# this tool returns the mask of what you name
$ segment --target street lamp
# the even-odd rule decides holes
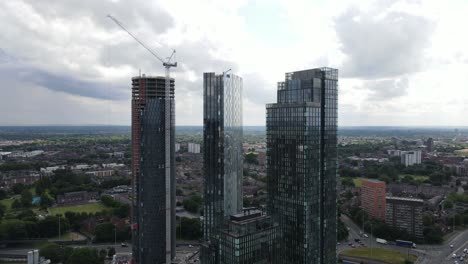
[[[59,213],[58,218],[58,227],[59,241],[61,240],[61,232],[60,219],[61,215]]]

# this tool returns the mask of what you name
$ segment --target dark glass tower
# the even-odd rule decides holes
[[[204,73],[204,82],[203,86],[204,96],[204,143],[203,147],[204,163],[204,215],[203,230],[206,247],[202,250],[202,263],[218,263],[217,246],[218,230],[229,216],[241,212],[242,208],[242,196],[243,162],[242,140],[243,136],[242,127],[242,79],[236,75],[223,73],[219,75],[212,73]]]
[[[336,230],[337,226],[336,197],[337,167],[337,106],[338,70],[329,68],[319,68],[315,69],[286,73],[285,82],[278,82],[277,103],[267,105],[267,165],[268,187],[268,214],[279,224],[280,248],[279,257],[276,263],[307,264],[336,264]]]
[[[171,79],[170,100],[170,127],[170,182],[166,183],[165,151],[167,146],[165,138],[166,117],[165,104],[165,77],[148,77],[144,76],[132,78],[132,120],[133,184],[134,196],[132,210],[132,241],[134,262],[140,264],[152,263],[159,264],[166,263],[166,244],[170,242],[171,258],[175,258],[175,200],[174,135],[174,79]],[[170,209],[166,205],[166,196],[170,199]],[[167,196],[166,188],[170,190]],[[165,220],[170,218],[170,224]]]

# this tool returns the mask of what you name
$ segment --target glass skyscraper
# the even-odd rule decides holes
[[[170,250],[171,258],[175,258],[175,189],[174,130],[174,79],[170,79],[170,115],[166,115],[165,101],[165,77],[148,77],[144,75],[132,78],[132,142],[133,158],[132,162],[133,172],[133,186],[132,229],[133,263],[143,264],[150,263],[161,264],[166,262],[166,245]],[[166,196],[166,160],[165,151],[167,146],[165,136],[166,116],[170,117],[170,165],[170,181],[167,186],[171,193]],[[166,197],[170,197],[170,209],[166,205]],[[168,218],[171,222],[167,223]]]
[[[219,263],[217,238],[219,238],[218,231],[229,216],[241,212],[242,208],[243,153],[242,146],[243,133],[242,122],[242,78],[233,74],[219,74],[211,73],[204,73],[203,91],[204,95],[204,143],[203,147],[204,165],[204,215],[203,228],[204,244],[201,255],[202,263]]]
[[[338,70],[329,68],[315,69],[286,73],[285,82],[278,82],[277,103],[267,104],[267,156],[268,200],[267,209],[269,214],[278,225],[280,240],[280,250],[276,263],[307,264],[336,264],[336,243],[337,215],[336,208],[337,158],[337,110]]]

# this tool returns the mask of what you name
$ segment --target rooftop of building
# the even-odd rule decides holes
[[[422,199],[416,198],[404,197],[388,196],[385,198],[388,200],[393,200],[406,201],[417,202],[421,202],[421,203],[425,201]]]
[[[159,79],[165,80],[165,76],[154,76],[142,74],[143,75],[137,76],[132,77],[132,80],[143,79],[157,79],[161,80]],[[174,78],[170,78],[172,82],[173,80],[174,82]]]
[[[363,179],[362,182],[366,182],[379,183],[384,183],[386,182],[375,179]]]
[[[263,212],[259,210],[256,208],[244,208],[242,212],[237,214],[232,215],[231,214],[230,219],[232,222],[241,223],[246,223],[256,219],[256,218],[261,217],[263,216]]]

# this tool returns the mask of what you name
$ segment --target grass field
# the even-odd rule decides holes
[[[372,258],[371,255],[371,248],[357,248],[355,249],[349,249],[344,251],[339,255],[354,257],[358,257],[387,262],[393,264],[404,264],[407,254],[399,252],[381,248],[372,248]],[[416,261],[417,257],[410,254],[409,257],[410,261]]]
[[[71,206],[48,208],[49,214],[54,215],[59,214],[63,215],[68,211],[78,213],[85,212],[90,213],[94,213],[103,211],[107,209],[109,209],[100,203],[89,203],[89,204]]]
[[[61,235],[59,239],[59,236],[57,236],[49,239],[52,240],[73,240],[75,241],[80,240],[84,240],[87,238],[78,233],[71,232],[67,232],[67,233]]]
[[[404,174],[403,175],[399,175],[399,178],[400,180],[406,176],[408,176],[412,177],[414,181],[416,181],[420,183],[422,183],[427,180],[429,180],[429,176],[418,175]]]
[[[468,156],[468,149],[463,149],[461,150],[457,150],[454,152],[456,155],[463,156]]]
[[[362,183],[362,181],[366,179],[367,178],[354,178],[353,180],[356,187],[361,187]]]
[[[19,199],[19,195],[16,195],[11,198],[7,198],[7,199],[0,200],[0,204],[3,204],[4,205],[7,212],[11,211],[11,204],[13,204],[13,201],[17,199]]]

